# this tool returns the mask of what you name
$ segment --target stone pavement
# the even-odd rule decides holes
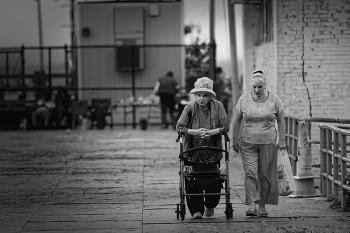
[[[350,232],[350,213],[330,208],[324,197],[300,198],[280,197],[280,204],[276,206],[268,206],[269,218],[253,218],[245,216],[246,207],[243,203],[244,195],[243,179],[244,175],[241,161],[238,155],[230,150],[230,172],[231,200],[234,210],[234,218],[226,221],[224,210],[224,198],[215,210],[215,217],[192,220],[188,211],[184,221],[176,219],[176,205],[179,201],[179,191],[178,160],[179,144],[175,142],[176,134],[171,130],[150,129],[146,131],[118,128],[113,130],[65,131],[0,132],[0,233],[25,232],[115,232],[119,233],[130,232],[148,233],[159,232],[327,232]]]

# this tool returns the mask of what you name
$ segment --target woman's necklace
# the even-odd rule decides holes
[[[200,109],[205,112],[208,111],[209,107],[208,109],[208,106],[200,106]]]
[[[254,92],[251,92],[251,97],[252,95],[253,100],[260,103],[261,102],[263,102],[268,98],[269,94],[266,90],[261,94],[263,95],[259,96],[256,95],[252,93]]]

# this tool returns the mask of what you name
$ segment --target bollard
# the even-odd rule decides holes
[[[310,129],[308,122],[304,121],[300,121],[299,124],[298,152],[297,172],[294,178],[296,189],[294,193],[289,195],[289,197],[310,197],[321,196],[316,194],[314,182],[314,177],[312,173],[312,160],[311,147],[308,141],[308,137]]]
[[[140,121],[140,129],[143,130],[147,130],[148,122],[146,118],[141,118]]]

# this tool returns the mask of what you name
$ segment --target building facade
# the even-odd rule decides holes
[[[167,71],[173,71],[175,79],[180,83],[184,85],[185,73],[184,61],[185,49],[182,45],[184,41],[183,1],[138,1],[132,2],[119,1],[115,2],[79,2],[77,7],[78,27],[78,44],[83,47],[78,50],[78,79],[79,87],[85,88],[92,87],[122,88],[118,90],[107,90],[102,92],[84,91],[80,92],[82,99],[99,98],[111,98],[113,103],[121,99],[126,99],[135,94],[135,98],[149,95],[158,78],[165,75]],[[137,93],[133,93],[130,87],[135,87]]]
[[[265,72],[269,90],[279,95],[285,107],[285,114],[297,117],[318,117],[341,118],[350,119],[350,80],[349,76],[350,66],[350,0],[272,0],[270,1],[245,1],[244,10],[244,44],[245,52],[244,79],[243,92],[250,90],[250,75],[254,69],[260,69]]]

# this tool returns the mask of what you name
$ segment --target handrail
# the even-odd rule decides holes
[[[307,118],[300,118],[299,121],[317,122],[330,123],[344,123],[342,124],[346,123],[348,124],[350,123],[350,119],[344,119],[328,118],[311,117]]]
[[[350,131],[348,130],[342,129],[339,127],[335,125],[331,125],[320,123],[319,126],[320,128],[332,130],[332,131],[337,133],[347,135],[345,136],[350,136]]]
[[[293,172],[294,176],[296,174],[298,157],[297,147],[296,144],[298,144],[299,138],[298,126],[301,121],[304,121],[310,123],[314,123],[318,122],[321,125],[326,125],[325,123],[335,123],[337,124],[334,126],[338,128],[336,130],[346,129],[350,129],[350,126],[343,124],[350,124],[350,119],[332,118],[309,117],[299,118],[294,116],[286,115],[284,117],[286,122],[285,127],[285,134],[289,157],[290,157]],[[311,135],[308,135],[308,144],[320,144],[320,139],[311,139]],[[331,125],[327,124],[327,128],[328,127],[332,127]],[[349,141],[346,145],[350,145]],[[310,130],[311,133],[311,127]]]

